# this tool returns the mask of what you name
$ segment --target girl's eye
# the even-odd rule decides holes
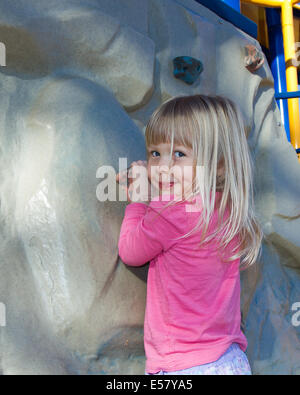
[[[175,155],[177,153],[180,155],[176,157],[182,157],[186,155],[182,152],[180,151],[175,151]]]
[[[185,156],[185,154],[183,152],[179,151],[175,151],[175,153],[174,153],[177,158],[179,158]],[[157,157],[159,154],[157,151],[152,151],[150,152],[152,156],[153,157]],[[158,155],[156,155],[157,153]],[[179,155],[176,155],[177,154]]]

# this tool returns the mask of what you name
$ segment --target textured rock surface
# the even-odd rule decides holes
[[[273,79],[266,60],[260,69],[251,74],[244,66],[245,46],[253,44],[260,48],[256,41],[193,0],[41,0],[37,2],[30,0],[0,0],[0,36],[7,48],[7,66],[0,69],[1,104],[0,125],[1,272],[0,281],[0,301],[6,305],[7,325],[1,328],[0,367],[3,374],[144,374],[143,324],[146,290],[147,266],[131,270],[118,259],[117,244],[125,203],[97,201],[96,190],[99,181],[96,177],[97,168],[102,165],[113,165],[117,171],[119,157],[127,157],[129,161],[145,158],[143,132],[149,116],[162,101],[175,95],[202,93],[227,95],[240,104],[247,122],[248,139],[255,162],[255,197],[257,212],[265,233],[260,265],[242,274],[242,303],[246,334],[249,341],[248,356],[255,374],[300,374],[300,328],[292,325],[292,304],[300,301],[299,217],[291,220],[276,215],[296,217],[300,210],[300,167],[294,150],[286,138],[274,97]],[[174,77],[172,60],[181,54],[202,60],[205,69],[191,87]]]

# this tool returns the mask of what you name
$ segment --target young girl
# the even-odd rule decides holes
[[[165,102],[152,114],[145,131],[147,161],[138,161],[131,164],[132,171],[140,167],[148,170],[139,173],[140,185],[145,185],[142,181],[150,182],[146,195],[134,193],[133,182],[125,186],[129,203],[126,208],[118,245],[120,257],[125,264],[132,266],[140,266],[150,261],[147,283],[147,297],[144,327],[144,342],[146,357],[145,374],[238,374],[250,375],[251,371],[245,352],[248,343],[241,329],[239,268],[253,265],[258,257],[263,235],[254,213],[252,174],[253,169],[241,113],[238,107],[230,99],[220,96],[195,95],[175,97]],[[117,175],[118,183],[128,176],[125,171]]]

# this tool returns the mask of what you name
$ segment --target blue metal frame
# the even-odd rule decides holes
[[[225,2],[220,0],[193,0],[204,6],[212,11],[223,19],[231,23],[235,26],[242,30],[252,37],[257,38],[257,25],[252,21],[243,15],[238,11],[231,6],[226,4],[229,0]],[[237,1],[233,0],[229,2],[233,4]]]
[[[295,91],[297,92],[287,92],[279,93],[275,94],[276,99],[283,99],[294,98],[298,98],[296,97],[300,98],[300,91]]]
[[[266,8],[266,14],[268,30],[271,65],[270,65],[274,80],[275,96],[285,128],[288,141],[290,140],[289,116],[288,111],[288,104],[286,98],[293,92],[287,93],[287,88],[286,79],[284,50],[281,21],[281,10],[276,8]]]
[[[240,0],[220,0],[230,6],[234,9],[239,12],[241,11],[240,4]]]

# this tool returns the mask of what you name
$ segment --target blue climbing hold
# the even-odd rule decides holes
[[[192,57],[188,56],[180,56],[173,59],[174,71],[173,70],[174,77],[181,80],[190,85],[194,83],[202,72],[204,68],[202,62]]]

